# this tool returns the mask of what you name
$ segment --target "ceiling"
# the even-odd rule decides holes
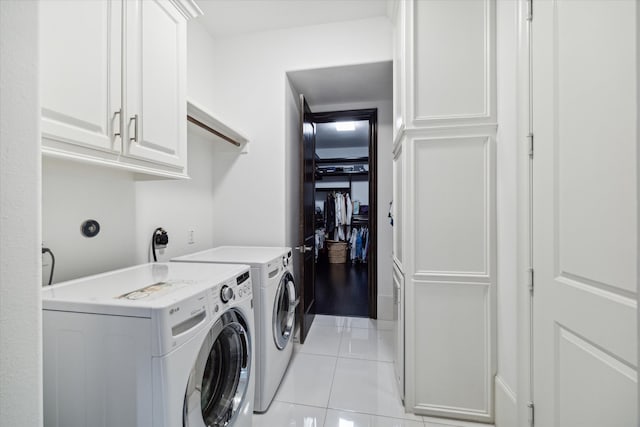
[[[287,74],[291,83],[299,93],[304,94],[311,107],[323,105],[385,101],[391,101],[393,96],[393,69],[391,61],[372,63],[288,72]]]
[[[198,4],[205,14],[198,19],[213,37],[227,37],[243,34],[313,25],[324,24],[383,16],[387,16],[388,0],[198,0]]]
[[[338,131],[335,122],[321,123],[316,123],[316,149],[332,149],[350,147],[356,147],[367,148],[369,144],[369,124],[367,119],[353,122],[355,130],[351,131]]]

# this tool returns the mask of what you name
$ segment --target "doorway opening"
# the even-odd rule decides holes
[[[354,110],[312,113],[311,119],[315,126],[315,145],[314,162],[315,181],[314,190],[315,212],[314,218],[315,238],[315,286],[316,314],[377,318],[377,275],[376,242],[377,182],[376,177],[377,109]]]

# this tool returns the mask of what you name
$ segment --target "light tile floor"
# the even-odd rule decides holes
[[[290,366],[268,411],[263,414],[254,414],[253,427],[472,427],[476,426],[491,427],[487,425],[417,416],[404,412],[395,380],[393,362],[393,323],[387,321],[357,318],[317,315],[304,345],[296,344]]]

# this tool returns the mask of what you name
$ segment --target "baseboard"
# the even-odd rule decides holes
[[[394,300],[392,295],[378,295],[378,306],[377,308],[378,314],[377,318],[381,320],[393,320],[394,313],[395,307]]]
[[[495,427],[514,427],[518,425],[517,412],[517,396],[500,376],[496,374],[495,379]]]

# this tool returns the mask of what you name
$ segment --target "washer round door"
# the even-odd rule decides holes
[[[274,302],[273,317],[273,330],[275,345],[279,350],[283,350],[287,345],[290,340],[293,333],[295,318],[295,310],[300,301],[296,297],[296,292],[294,280],[292,274],[287,271],[282,277],[278,285]]]
[[[220,427],[231,426],[243,406],[249,385],[251,362],[251,342],[247,322],[239,311],[232,309],[223,314],[213,325],[206,337],[188,379],[183,408],[183,427]]]

